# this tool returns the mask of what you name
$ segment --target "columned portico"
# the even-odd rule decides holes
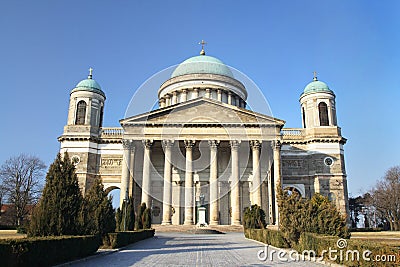
[[[210,148],[210,183],[209,181],[210,187],[210,225],[218,225],[219,223],[218,200],[218,149],[219,141],[213,140],[209,140],[211,141],[208,141]]]
[[[187,225],[193,225],[194,223],[194,217],[193,219],[194,211],[194,198],[193,189],[194,191],[193,184],[193,170],[192,151],[195,144],[195,141],[191,140],[185,140],[184,142],[186,150],[185,177],[185,217],[184,224]]]
[[[255,141],[251,141],[250,143],[252,150],[252,161],[253,169],[252,167],[253,179],[252,183],[253,203],[251,204],[255,204],[261,207],[262,201],[262,196],[261,183],[262,185],[261,176],[260,158],[260,154],[261,142],[256,140]]]
[[[144,149],[143,168],[142,192],[142,203],[146,203],[146,206],[149,207],[151,206],[150,200],[151,186],[151,175],[150,177],[151,171],[151,148],[153,144],[153,140],[145,139],[147,140],[143,140]]]
[[[169,225],[171,224],[171,220],[172,190],[172,175],[171,152],[171,148],[173,145],[173,141],[169,140],[163,140],[163,144],[165,156],[164,165],[164,173],[163,196],[163,217],[162,224],[165,225]]]
[[[231,218],[232,216],[231,223],[233,225],[239,225],[241,224],[240,217],[240,192],[239,187],[240,177],[239,154],[240,141],[236,140],[232,140],[231,142],[230,140],[231,152],[231,165],[232,169],[231,174]]]

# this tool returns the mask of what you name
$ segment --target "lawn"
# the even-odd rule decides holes
[[[388,245],[400,247],[400,231],[384,231],[380,232],[352,232],[351,235],[351,239],[356,239],[365,240],[383,243]]]
[[[8,239],[13,238],[11,239],[20,238],[25,238],[26,236],[26,234],[21,234],[17,233],[17,230],[0,230],[0,239]]]

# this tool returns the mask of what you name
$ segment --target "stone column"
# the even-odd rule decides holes
[[[170,106],[171,104],[171,96],[168,94],[165,95],[166,102],[166,106]]]
[[[187,90],[186,89],[182,89],[181,94],[181,102],[183,102],[187,101]]]
[[[252,185],[253,185],[252,191],[253,193],[253,202],[255,202],[251,204],[255,204],[261,207],[262,201],[262,194],[261,183],[262,185],[261,176],[260,155],[261,142],[256,140],[250,142],[251,147],[252,149],[253,177]]]
[[[164,108],[165,106],[165,100],[162,96],[162,98],[160,98],[159,103],[160,108]]]
[[[135,146],[132,140],[131,143],[131,148],[130,165],[129,169],[130,173],[129,182],[129,187],[128,194],[129,192],[129,197],[133,197],[134,196],[134,192],[135,182],[134,175],[135,157]]]
[[[209,140],[211,141],[208,141],[210,148],[210,203],[210,225],[218,225],[219,223],[218,200],[218,156],[217,158],[219,141],[213,140]]]
[[[205,97],[207,98],[211,98],[211,95],[210,88],[206,88],[205,93]]]
[[[198,88],[194,88],[193,91],[193,99],[198,98],[199,94]]]
[[[274,205],[274,191],[272,183],[272,175],[271,171],[268,175],[268,204],[269,216],[269,220],[268,224],[273,224],[274,222],[274,208],[273,203]]]
[[[120,198],[120,207],[122,208],[123,201],[128,197],[129,182],[130,174],[130,169],[129,171],[131,159],[130,161],[132,142],[131,144],[131,140],[122,140],[123,150],[122,172],[121,177]]]
[[[149,207],[151,206],[150,196],[151,188],[151,147],[153,143],[153,140],[150,140],[146,139],[148,140],[143,140],[144,150],[143,170],[142,187],[142,198],[141,203],[146,203],[146,206]]]
[[[193,225],[194,223],[193,213],[194,211],[194,206],[193,183],[193,169],[192,154],[192,150],[195,144],[195,141],[189,140],[185,140],[186,156],[185,179],[185,217],[184,224],[187,225]]]
[[[92,125],[91,119],[92,107],[92,100],[93,99],[89,98],[86,110],[87,114],[86,115],[86,119],[85,124]]]
[[[173,105],[177,103],[177,93],[175,90],[172,95],[172,105]]]
[[[232,94],[229,90],[228,95],[228,104],[232,105]]]
[[[231,224],[234,225],[239,225],[241,224],[240,219],[240,207],[239,182],[240,174],[239,157],[239,153],[240,141],[235,140],[231,141],[230,140],[231,152],[231,162],[232,166],[231,183],[231,203],[232,217]]]
[[[223,90],[219,89],[217,91],[217,100],[222,102],[222,91]]]
[[[274,192],[275,210],[275,218],[274,222],[278,227],[279,223],[279,213],[277,197],[277,192],[279,188],[280,190],[280,186],[282,186],[281,181],[281,144],[279,140],[275,141],[273,154],[274,156],[274,178],[275,188]]]
[[[163,145],[165,154],[164,167],[164,175],[163,198],[163,216],[162,225],[170,225],[171,223],[171,219],[172,213],[171,215],[172,197],[172,173],[171,152],[171,148],[173,144],[173,141],[169,140],[163,140]]]

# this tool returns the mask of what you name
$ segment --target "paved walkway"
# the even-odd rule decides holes
[[[268,259],[264,261],[259,260],[257,256],[258,251],[265,249],[263,245],[257,242],[245,239],[243,233],[234,233],[207,235],[197,235],[185,233],[179,233],[166,232],[162,233],[156,233],[156,237],[141,241],[126,247],[122,250],[106,255],[90,258],[86,260],[75,262],[72,266],[90,266],[94,267],[105,266],[208,266],[302,266],[323,266],[309,261],[303,262],[282,262],[275,259],[271,261]]]

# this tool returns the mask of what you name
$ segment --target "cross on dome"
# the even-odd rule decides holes
[[[88,79],[92,79],[92,77],[93,67],[92,69],[90,66],[89,71]]]
[[[204,47],[207,43],[203,40],[200,42],[199,43],[202,47],[202,49],[200,53],[200,55],[205,55],[205,52]]]
[[[315,71],[314,70],[313,75],[314,75],[313,80],[315,81],[319,80],[317,78],[317,72]]]

